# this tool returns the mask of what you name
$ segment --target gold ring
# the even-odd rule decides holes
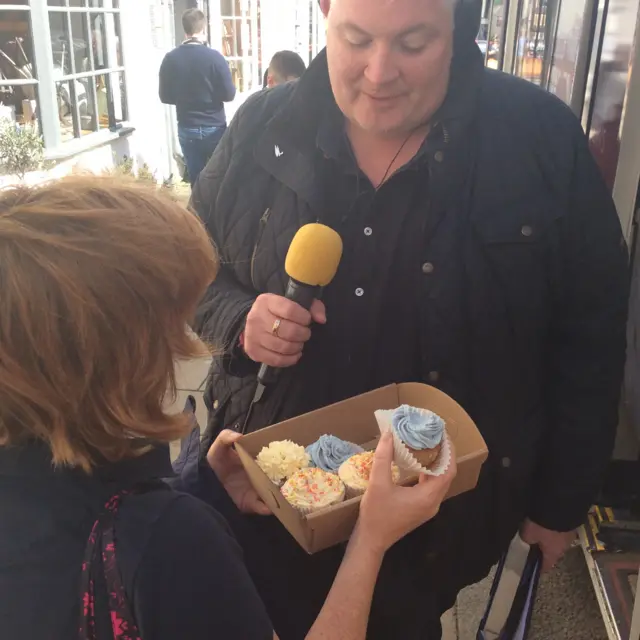
[[[271,331],[272,335],[276,337],[279,337],[278,333],[281,323],[281,319],[277,317],[273,324]]]

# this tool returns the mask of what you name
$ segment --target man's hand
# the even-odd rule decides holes
[[[272,510],[262,501],[253,487],[243,467],[237,454],[233,448],[233,444],[242,437],[241,434],[228,430],[223,430],[214,441],[207,454],[207,462],[212,469],[239,510],[247,514],[270,515]]]
[[[255,301],[246,319],[243,347],[247,356],[256,362],[279,368],[294,366],[302,355],[304,345],[311,337],[310,325],[312,321],[321,324],[326,323],[326,312],[322,302],[315,300],[310,311],[283,297],[272,294],[261,294]],[[279,326],[275,323],[279,319]]]
[[[530,545],[537,544],[542,552],[543,558],[543,571],[547,571],[555,567],[557,563],[563,556],[572,543],[576,536],[575,531],[565,532],[559,532],[547,529],[527,519],[524,523],[521,529],[520,535],[523,541]]]

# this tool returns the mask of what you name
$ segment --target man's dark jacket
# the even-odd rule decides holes
[[[455,53],[449,92],[423,148],[429,197],[420,204],[428,221],[422,259],[430,264],[418,290],[406,293],[423,297],[421,351],[423,380],[451,395],[472,415],[491,451],[476,490],[446,502],[436,520],[404,540],[387,556],[374,602],[373,616],[436,616],[451,605],[458,588],[483,578],[526,517],[550,529],[566,531],[580,525],[594,497],[613,446],[624,357],[627,298],[627,251],[612,200],[596,167],[579,123],[564,103],[525,81],[484,68],[475,47]],[[256,368],[233,348],[255,297],[264,292],[283,294],[286,282],[284,259],[290,242],[300,225],[324,219],[325,194],[317,179],[317,126],[332,99],[325,54],[321,54],[299,82],[255,95],[242,107],[195,188],[191,204],[205,223],[221,256],[221,270],[198,311],[197,331],[228,349],[214,363],[206,395],[210,415],[209,436],[242,422],[254,391]],[[327,589],[339,558],[340,548],[307,558],[273,519],[244,518],[232,524],[245,548],[247,561],[281,638],[302,638],[304,625],[292,628],[288,620],[298,615],[311,619],[322,599],[309,591]],[[314,383],[313,348],[310,344],[297,368],[287,370],[251,419],[251,430],[311,409]],[[341,310],[328,309],[329,322]]]

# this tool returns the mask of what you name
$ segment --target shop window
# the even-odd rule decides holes
[[[221,0],[221,12],[223,32],[223,45],[222,52],[229,64],[235,86],[239,92],[251,91],[262,86],[262,68],[261,49],[259,35],[260,8],[258,0]]]
[[[9,4],[0,2],[0,118],[11,121],[23,126],[39,127],[38,81],[36,77],[33,52],[33,38],[30,12],[26,2],[11,1],[12,8],[3,8],[2,4]]]
[[[584,76],[586,72],[586,62],[589,52],[590,29],[593,11],[590,0],[562,0],[559,8],[555,41],[551,66],[548,90],[568,104],[578,102],[576,109],[579,116],[584,95]]]
[[[592,98],[592,111],[588,133],[590,149],[596,160],[610,189],[614,186],[620,150],[620,130],[628,77],[632,54],[638,5],[637,0],[610,0],[606,25],[602,45],[602,54],[599,63],[594,92]]]
[[[126,94],[121,46],[121,26],[117,0],[67,0],[68,6],[59,6],[65,0],[49,0],[48,16],[53,67],[51,74],[55,84],[61,142],[85,136],[103,129],[116,129],[121,122],[126,119]]]
[[[508,7],[507,0],[493,0],[490,5],[488,17],[486,25],[481,24],[481,29],[477,39],[479,46],[485,55],[485,63],[487,67],[495,69],[501,69],[504,54],[503,49],[505,29],[506,27],[506,14]]]
[[[84,137],[105,129],[116,130],[127,117],[127,106],[124,64],[121,47],[120,0],[4,0],[0,0],[0,118],[8,119],[22,126],[36,127],[43,136],[46,148],[55,149],[64,142]]]
[[[543,69],[547,44],[546,40],[547,26],[547,0],[524,0],[522,5],[518,24],[515,55],[514,74],[529,81],[539,85],[543,84]]]
[[[321,11],[319,3],[312,0],[309,4],[309,36],[308,59],[304,61],[309,64],[312,60],[326,45],[326,29],[324,16]],[[306,56],[302,56],[304,60]]]

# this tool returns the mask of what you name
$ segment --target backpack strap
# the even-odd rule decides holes
[[[115,522],[124,497],[130,494],[169,490],[162,481],[143,484],[130,489],[122,489],[113,494],[105,503],[93,526],[86,545],[81,574],[81,608],[78,640],[142,640],[125,588],[117,562],[115,528]],[[106,588],[108,610],[112,633],[111,638],[102,638],[96,614],[96,583],[103,583]]]

